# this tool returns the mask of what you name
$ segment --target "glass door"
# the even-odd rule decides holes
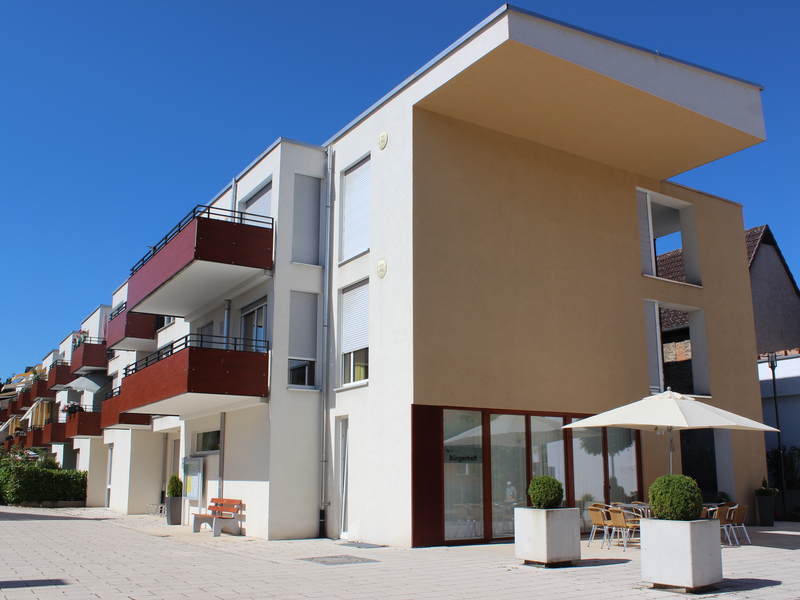
[[[243,338],[244,350],[249,351],[266,352],[266,305],[265,305],[242,315],[241,337]]]
[[[526,453],[526,417],[522,415],[511,415],[491,414],[490,421],[492,516],[492,538],[499,538],[514,536],[514,510],[516,506],[526,507],[527,474]]]
[[[484,516],[483,437],[482,416],[481,411],[444,410],[443,418],[444,436],[444,496],[445,540],[479,539],[484,537]]]

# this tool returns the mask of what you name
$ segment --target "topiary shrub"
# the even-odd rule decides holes
[[[177,474],[172,474],[168,483],[167,494],[168,497],[182,497],[182,482]]]
[[[560,481],[550,476],[545,475],[534,477],[531,481],[528,489],[528,493],[531,499],[534,508],[547,509],[557,508],[561,505],[563,497],[563,487]]]
[[[650,487],[649,494],[650,509],[655,519],[670,520],[695,520],[699,518],[702,508],[702,494],[694,479],[684,475],[670,474],[658,478]]]

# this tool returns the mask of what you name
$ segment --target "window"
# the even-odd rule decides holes
[[[252,304],[242,308],[241,326],[242,350],[248,351],[265,352],[268,350],[266,339],[266,323],[267,307],[265,303],[265,298]]]
[[[320,265],[320,231],[321,179],[303,175],[295,174],[294,181],[292,256],[292,262],[314,265]]]
[[[643,274],[694,284],[701,285],[700,270],[696,230],[695,207],[686,202],[651,192],[637,190],[637,198],[642,270]]]
[[[290,291],[289,353],[289,385],[315,386],[315,367],[317,343],[317,321],[318,299],[317,294],[302,292]]]
[[[267,216],[270,214],[271,204],[271,199],[272,183],[269,182],[251,197],[244,202],[244,212],[251,214]]]
[[[347,171],[344,176],[344,185],[342,209],[342,227],[341,260],[347,260],[368,250],[370,246],[370,161],[368,157]]]
[[[201,432],[197,434],[196,441],[196,452],[211,452],[220,450],[220,430],[215,431]]]
[[[171,316],[156,316],[156,330],[159,330],[172,324],[175,322],[175,317]]]
[[[345,385],[361,381],[367,380],[369,376],[369,285],[366,281],[342,290],[341,299],[341,343],[342,365],[342,384]]]

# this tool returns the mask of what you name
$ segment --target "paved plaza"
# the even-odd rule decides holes
[[[545,569],[522,565],[514,556],[513,544],[417,549],[376,547],[333,540],[270,541],[224,535],[215,539],[208,530],[194,535],[188,527],[168,527],[160,518],[149,516],[124,516],[101,509],[39,509],[0,507],[1,554],[0,599],[60,598],[147,599],[343,598],[450,599],[536,599],[681,598],[675,592],[651,589],[640,580],[639,548],[601,550],[597,541],[589,548],[582,542],[582,560],[574,568]],[[724,582],[712,593],[693,596],[699,598],[800,599],[800,525],[780,522],[774,529],[748,528],[754,545],[723,549]]]

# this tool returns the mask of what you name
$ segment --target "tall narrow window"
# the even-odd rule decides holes
[[[662,391],[663,376],[662,365],[662,354],[660,340],[660,329],[659,322],[658,303],[650,300],[645,300],[644,304],[649,382],[649,386],[651,394],[656,394]]]
[[[321,179],[303,175],[295,174],[294,183],[292,258],[293,262],[315,265],[320,265],[320,231]]]
[[[341,343],[342,365],[342,383],[345,385],[368,379],[369,349],[369,286],[367,281],[350,287],[342,291],[341,302]]]
[[[291,291],[290,296],[289,351],[289,385],[315,386],[315,369],[317,342],[317,318],[318,296],[311,293]]]
[[[370,161],[368,157],[347,171],[344,178],[341,255],[341,260],[346,260],[368,250],[370,246]]]
[[[241,328],[241,349],[246,351],[267,352],[266,335],[266,304],[255,308],[251,305],[242,309]]]

